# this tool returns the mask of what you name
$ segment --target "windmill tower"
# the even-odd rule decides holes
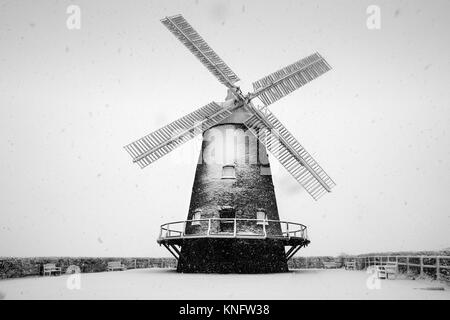
[[[178,272],[260,273],[288,271],[287,262],[299,249],[309,244],[306,227],[300,223],[280,221],[267,153],[267,149],[308,192],[316,200],[336,185],[318,164],[267,108],[271,104],[316,78],[331,69],[323,57],[317,53],[308,56],[253,83],[254,92],[244,95],[236,84],[240,79],[219,57],[181,15],[175,15],[161,20],[164,25],[181,41],[229,91],[223,103],[212,102],[125,147],[136,163],[143,168],[200,134],[204,135],[193,186],[187,220],[162,224],[158,243],[164,246],[178,259]],[[252,102],[260,100],[257,106]]]

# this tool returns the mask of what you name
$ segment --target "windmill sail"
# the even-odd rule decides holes
[[[247,105],[254,114],[244,123],[251,131],[281,163],[288,171],[307,191],[317,201],[324,193],[329,192],[336,185],[333,181],[317,163],[311,156],[277,119],[266,107],[263,111],[256,108],[251,105]]]
[[[190,140],[203,131],[208,129],[222,120],[232,113],[228,110],[223,108],[215,102],[211,102],[197,110],[142,138],[136,141],[131,143],[124,147],[133,158],[133,161],[136,162],[143,168],[165,155],[182,144]]]
[[[205,41],[185,19],[182,15],[175,15],[160,20],[208,69],[220,82],[230,88],[233,87],[234,83],[240,80],[239,78],[223,61],[210,47]]]
[[[252,98],[257,97],[267,106],[271,104],[292,92],[330,70],[330,66],[320,54],[315,53],[273,73],[253,83],[253,87],[255,92],[251,94]]]

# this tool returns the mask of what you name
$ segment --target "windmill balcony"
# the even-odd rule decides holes
[[[231,238],[254,239],[273,239],[282,240],[287,244],[293,242],[309,243],[306,226],[299,223],[275,220],[253,219],[229,218],[209,218],[205,219],[201,219],[171,222],[161,225],[160,234],[157,242],[160,244],[180,244],[183,240],[201,238]]]

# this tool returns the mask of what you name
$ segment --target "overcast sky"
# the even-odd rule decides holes
[[[226,63],[241,77],[243,92],[250,91],[252,82],[318,50],[334,69],[269,107],[337,183],[332,193],[315,202],[271,156],[272,171],[281,219],[308,225],[311,244],[297,255],[327,255],[380,251],[441,249],[450,247],[450,108],[449,1],[204,1],[96,1],[0,1],[0,256],[169,256],[165,249],[156,244],[160,223],[186,219],[200,140],[190,142],[143,170],[132,163],[124,145],[212,101],[224,101],[226,90],[159,21],[164,16],[182,13]],[[72,4],[81,7],[81,30],[68,30],[66,8]],[[368,30],[366,8],[372,4],[381,7],[381,30]]]

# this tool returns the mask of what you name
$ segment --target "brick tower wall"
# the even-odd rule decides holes
[[[201,219],[220,218],[221,212],[233,209],[237,219],[257,219],[257,211],[265,211],[268,220],[279,220],[277,205],[266,149],[242,123],[225,123],[214,127],[204,133],[202,147],[193,186],[191,200],[187,220],[194,220],[195,214],[200,212]],[[286,272],[288,269],[283,242],[273,239],[247,239],[238,237],[236,238],[209,238],[187,239],[183,242],[177,268],[178,272],[229,273],[255,273]],[[223,233],[224,222],[216,220],[209,226],[207,221],[196,221],[186,223],[185,233],[193,235],[206,235],[209,228],[212,233]],[[246,233],[263,235],[263,223],[257,225],[256,221],[242,222],[236,223],[237,233]],[[279,223],[270,223],[264,226],[268,235],[281,235],[281,228]],[[235,179],[223,178],[224,166],[234,165]]]
[[[243,124],[224,124],[215,127],[205,132],[193,186],[190,206],[187,220],[193,220],[195,213],[201,210],[201,218],[220,218],[220,210],[232,207],[235,211],[235,217],[239,219],[256,219],[258,211],[264,210],[268,220],[279,220],[277,205],[266,149],[248,129]],[[252,222],[237,222],[237,230],[258,233],[262,233],[262,226]],[[192,226],[187,224],[186,233],[204,233],[208,227],[206,221]],[[222,177],[223,167],[233,164],[236,178],[232,179]],[[281,231],[278,223],[269,223],[266,227],[267,234],[279,234]],[[212,230],[217,230],[219,221],[213,221]]]

